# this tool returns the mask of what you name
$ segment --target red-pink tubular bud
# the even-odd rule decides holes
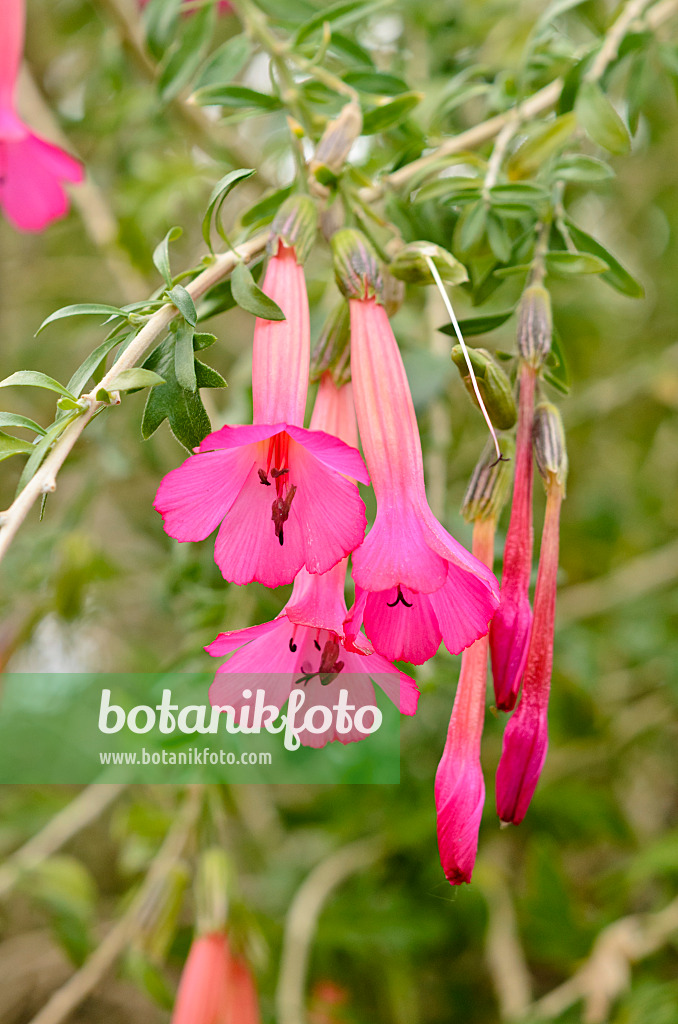
[[[226,1019],[229,980],[232,958],[227,938],[224,933],[211,933],[197,937],[193,942],[179,983],[171,1024],[213,1024]]]
[[[553,658],[553,645],[559,541],[559,516],[563,493],[560,485],[556,484],[548,489],[546,510],[534,604],[534,618],[524,676],[522,697],[517,710],[509,720],[504,734],[503,748],[496,779],[497,812],[502,821],[519,824],[524,817],[533,795],[545,760],[548,743],[547,714]]]
[[[488,639],[485,635],[463,652],[460,675],[444,751],[436,773],[435,792],[439,854],[446,879],[453,885],[470,882],[477,852],[478,835],[485,797],[485,788],[480,759],[480,746],[484,720],[488,651]],[[495,519],[475,520],[472,552],[491,569],[493,558]]]
[[[532,511],[533,466],[532,457],[532,428],[534,412],[535,371],[525,363],[521,367],[515,477],[510,521],[506,539],[499,606],[490,627],[490,646],[495,694],[497,707],[503,710],[512,710],[515,705],[525,665],[532,621],[532,614],[529,598],[533,540]]]

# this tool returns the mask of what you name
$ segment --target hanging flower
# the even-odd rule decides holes
[[[491,571],[447,533],[431,512],[425,494],[421,445],[413,404],[401,356],[384,308],[378,303],[379,275],[377,261],[367,241],[357,232],[345,230],[332,237],[338,281],[349,299],[351,322],[351,367],[360,435],[377,499],[376,520],[366,540],[353,555],[353,576],[356,586],[356,601],[346,626],[348,636],[356,634],[362,622],[376,650],[390,660],[404,659],[419,664],[434,655],[442,639],[452,653],[458,653],[485,633],[498,601],[498,585]]]
[[[488,637],[484,635],[462,653],[460,674],[444,750],[436,775],[435,791],[438,842],[441,862],[447,881],[454,885],[470,881],[476,857],[479,831],[485,797],[485,788],[480,759],[480,748],[484,722],[489,643]],[[474,521],[473,554],[491,569],[493,561],[496,523],[506,498],[510,480],[509,462],[496,462],[492,447],[488,446],[482,456],[471,479],[462,510],[465,517]],[[509,439],[504,439],[503,446],[508,455]]]
[[[259,1007],[252,973],[244,959],[232,953],[226,934],[220,931],[200,935],[193,941],[179,984],[171,1024],[260,1024]]]
[[[516,451],[515,479],[510,521],[505,544],[500,603],[490,629],[490,647],[496,703],[498,708],[509,711],[515,706],[525,667],[532,623],[532,610],[529,597],[533,550],[532,495],[533,474],[532,459],[532,437],[535,387],[538,372],[550,350],[552,331],[549,295],[540,285],[531,285],[524,293],[520,307],[517,341],[520,359],[519,382],[519,406]]]
[[[23,231],[41,231],[52,221],[65,215],[70,205],[62,181],[79,182],[84,178],[82,165],[62,150],[33,133],[17,115],[14,96],[24,42],[25,18],[25,0],[5,0],[2,9],[2,25],[0,29],[0,207],[13,225]]]
[[[548,744],[548,730],[547,717],[553,659],[553,641],[559,546],[559,519],[567,472],[567,459],[563,429],[558,411],[554,406],[544,403],[536,410],[534,436],[537,463],[545,482],[547,499],[534,604],[534,619],[527,656],[521,700],[505,729],[502,753],[497,772],[496,783],[497,812],[502,821],[519,824],[525,816],[544,765]]]
[[[343,632],[347,612],[344,597],[346,564],[345,559],[323,575],[312,575],[302,569],[297,576],[289,602],[274,621],[222,634],[206,649],[215,658],[235,652],[228,662],[219,669],[210,690],[210,702],[216,706],[230,705],[236,711],[244,704],[243,685],[249,686],[252,675],[256,675],[256,688],[264,690],[267,703],[281,709],[294,687],[303,686],[307,707],[326,706],[332,714],[340,689],[345,688],[356,710],[374,704],[373,678],[403,714],[415,714],[418,696],[416,684],[377,653],[367,639],[359,633],[348,639]],[[357,436],[350,384],[337,389],[327,373],[321,381],[311,426],[335,431],[348,441],[357,444]],[[336,715],[331,714],[331,724],[319,734],[301,730],[299,735],[302,745],[321,746],[334,739],[346,743],[362,739],[367,735],[353,724],[349,731],[340,731]]]
[[[305,255],[315,226],[315,208],[310,200],[296,198],[283,207],[274,227],[273,251],[264,282],[264,291],[281,306],[286,315],[285,321],[256,320],[253,357],[253,426],[226,426],[205,438],[190,458],[163,478],[154,503],[163,518],[166,533],[180,541],[202,541],[221,523],[215,544],[215,559],[226,579],[242,585],[256,580],[270,587],[290,583],[302,567],[313,573],[325,573],[361,543],[366,526],[365,509],[353,479],[370,482],[358,450],[320,430],[306,430],[302,427],[307,394],[310,352],[309,308],[303,271],[297,260]]]

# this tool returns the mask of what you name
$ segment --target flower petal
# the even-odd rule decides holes
[[[364,617],[365,631],[377,651],[390,661],[405,660],[415,664],[422,664],[436,653],[441,641],[441,633],[436,616],[431,604],[431,595],[420,594],[401,587],[401,592],[408,605],[398,601],[398,591],[395,587],[389,590],[369,594],[366,601]]]
[[[375,522],[363,544],[353,555],[353,576],[357,586],[372,592],[377,592],[401,585],[424,594],[430,593],[443,585],[447,575],[447,564],[444,557],[432,550],[426,542],[421,516],[417,509],[404,501],[398,508],[381,503],[378,507]]]
[[[288,426],[287,431],[294,440],[323,464],[343,475],[359,481],[364,484],[369,484],[370,480],[366,467],[360,454],[356,449],[346,444],[338,438],[319,430],[308,430],[294,426]]]
[[[42,231],[52,220],[62,217],[68,211],[68,198],[57,177],[49,168],[44,166],[34,144],[35,140],[30,135],[18,141],[0,142],[0,158],[4,155],[5,172],[0,194],[0,200],[9,219],[21,231]]]
[[[433,611],[436,616],[445,645],[452,654],[457,654],[488,632],[489,624],[498,602],[498,598],[491,591],[484,580],[478,578],[474,573],[461,568],[449,562],[446,584],[428,597]]]
[[[343,635],[343,622],[346,616],[346,607],[344,597],[344,587],[347,559],[343,559],[327,572],[322,574],[311,574],[302,568],[295,579],[292,594],[285,608],[285,613],[292,622],[317,628],[330,630],[339,636]]]
[[[220,633],[214,641],[204,648],[212,657],[219,657],[224,656],[234,651],[260,637],[267,635],[278,627],[279,623],[278,618],[270,621],[241,629]]]
[[[277,423],[275,424],[236,425],[225,425],[217,431],[211,433],[204,438],[197,450],[202,453],[216,450],[237,448],[258,442],[264,441],[286,430],[286,423]]]
[[[485,797],[485,785],[478,759],[466,760],[459,759],[455,750],[446,750],[437,770],[435,787],[438,843],[441,862],[447,880],[453,885],[470,882],[477,852],[478,835]]]
[[[232,451],[220,450],[191,456],[181,465],[166,475],[159,486],[153,506],[162,515],[165,531],[179,541],[197,541],[205,539],[215,528],[234,504],[250,473],[256,474],[255,468],[256,448],[249,445]]]

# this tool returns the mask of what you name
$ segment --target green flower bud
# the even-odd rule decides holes
[[[383,282],[379,260],[371,244],[361,232],[353,229],[342,229],[332,236],[331,243],[334,259],[335,275],[339,289],[349,299],[363,299],[375,297],[381,302]]]
[[[338,116],[328,123],[318,144],[314,155],[309,165],[310,172],[322,185],[333,184],[343,167],[352,146],[362,131],[362,115],[360,104],[353,100],[345,104]]]
[[[555,483],[564,491],[568,470],[568,461],[564,429],[559,410],[552,403],[542,402],[536,407],[533,428],[533,447],[538,468],[546,483],[547,489]]]
[[[430,242],[417,241],[408,244],[399,249],[389,266],[390,273],[395,277],[407,283],[428,285],[435,283],[426,257],[432,260],[444,283],[451,285],[461,284],[469,279],[465,267],[446,250]]]
[[[350,317],[348,304],[343,298],[326,319],[311,358],[311,380],[319,380],[325,372],[331,372],[335,383],[338,387],[346,383],[351,379],[350,366]]]
[[[489,352],[483,349],[467,348],[480,393],[492,423],[497,429],[504,430],[510,429],[516,423],[517,413],[513,392],[509,378],[494,360]],[[457,345],[452,349],[451,356],[474,403],[478,406],[478,402],[466,361],[461,346]]]
[[[461,511],[467,521],[492,518],[498,519],[509,496],[513,474],[512,460],[515,450],[515,444],[512,437],[503,437],[502,444],[504,459],[498,462],[494,446],[490,441],[486,445],[474,470],[465,495]]]
[[[202,852],[198,865],[195,888],[195,895],[197,915],[197,933],[206,933],[224,930],[228,915],[229,895],[231,887],[231,870],[227,856],[220,847],[209,847]]]
[[[521,357],[536,369],[540,369],[551,349],[552,331],[552,319],[549,293],[540,285],[532,285],[525,290],[520,301],[518,316],[517,347]]]
[[[279,209],[274,219],[268,244],[268,252],[276,255],[280,241],[288,248],[294,249],[298,264],[303,264],[311,249],[316,235],[318,215],[315,204],[311,198],[307,196],[295,195],[288,198]]]

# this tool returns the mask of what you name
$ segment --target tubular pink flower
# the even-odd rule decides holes
[[[182,974],[170,1024],[260,1024],[260,1018],[256,990],[250,968],[242,958],[233,955],[226,935],[221,932],[211,932],[194,939]]]
[[[377,653],[361,633],[346,639],[343,626],[347,612],[344,597],[346,564],[344,560],[322,575],[312,575],[303,570],[297,575],[290,600],[277,618],[271,622],[221,634],[206,649],[212,656],[219,657],[235,652],[228,662],[219,669],[210,690],[210,702],[216,706],[230,705],[237,711],[252,699],[243,697],[243,688],[264,690],[267,703],[281,709],[296,686],[304,686],[306,708],[323,704],[332,711],[342,687],[349,691],[350,701],[357,709],[374,703],[374,689],[369,677],[373,677],[403,714],[415,714],[418,696],[416,684]],[[321,381],[311,426],[337,430],[346,440],[358,443],[350,384],[337,389],[328,373]],[[334,739],[346,743],[362,739],[367,734],[354,727],[348,732],[338,732],[336,716],[332,715],[332,725],[318,735],[302,730],[299,738],[304,745],[321,746]]]
[[[520,385],[515,477],[510,521],[505,544],[500,603],[490,628],[490,649],[496,704],[501,710],[510,711],[515,705],[524,672],[532,624],[532,610],[529,598],[533,543],[532,508],[533,471],[532,448],[532,432],[536,371],[525,361],[520,371]]]
[[[384,308],[374,298],[351,299],[351,366],[360,435],[377,499],[377,518],[363,545],[353,554],[353,575],[356,586],[356,601],[346,626],[348,636],[359,629],[362,622],[377,651],[390,660],[403,659],[418,664],[434,655],[442,639],[455,655],[486,633],[498,600],[498,584],[492,572],[444,530],[431,511],[426,500],[420,439],[413,404],[401,356]]]
[[[559,519],[563,493],[562,486],[556,485],[548,488],[546,509],[534,603],[534,620],[529,644],[521,699],[517,709],[508,722],[504,733],[502,753],[496,776],[496,797],[498,814],[502,821],[518,824],[524,819],[545,762],[548,744],[547,714],[553,659],[553,634],[554,630],[559,543]]]
[[[460,675],[443,754],[436,773],[435,792],[439,853],[445,876],[452,885],[470,882],[477,852],[478,836],[485,796],[485,788],[480,759],[480,749],[484,718],[489,642],[485,635],[462,653]],[[493,559],[495,519],[476,520],[474,526],[473,553],[491,568]]]
[[[303,269],[297,265],[294,250],[281,245],[269,263],[263,288],[283,309],[287,320],[275,322],[256,319],[253,359],[254,425],[224,427],[205,438],[190,458],[162,479],[154,505],[163,517],[165,531],[180,542],[203,540],[221,523],[215,544],[215,559],[226,579],[241,585],[256,580],[270,587],[290,583],[303,566],[311,573],[325,573],[361,543],[366,525],[364,506],[352,477],[364,483],[370,482],[358,450],[320,430],[305,430],[302,426],[307,393],[310,340],[308,305]]]
[[[61,181],[80,182],[83,177],[82,165],[58,147],[31,132],[16,113],[14,94],[23,49],[25,21],[25,0],[4,0],[2,7],[2,25],[0,29],[0,206],[14,226],[23,231],[41,231],[52,221],[64,215],[68,209],[68,198],[62,186]]]

